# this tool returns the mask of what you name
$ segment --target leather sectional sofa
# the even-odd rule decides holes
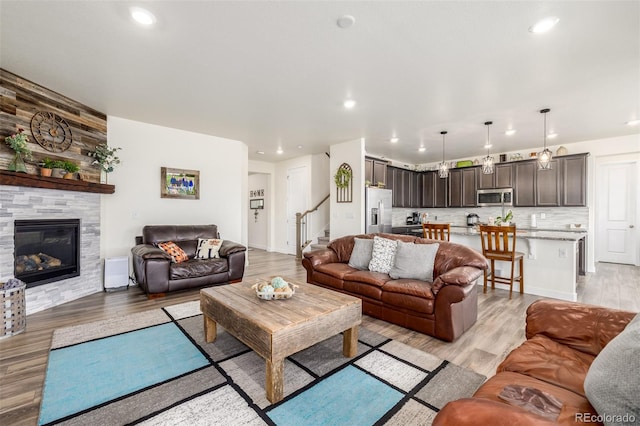
[[[163,225],[161,226],[144,226],[142,236],[137,238],[137,245],[132,248],[134,274],[139,286],[150,296],[160,296],[168,292],[216,284],[241,281],[244,273],[246,247],[225,239],[219,249],[219,258],[205,259],[196,259],[195,255],[199,239],[218,239],[219,235],[216,225]],[[172,262],[171,256],[156,246],[164,242],[173,242],[183,249],[188,257],[187,261],[176,263]]]
[[[589,424],[602,425],[608,414],[607,424],[637,424],[640,420],[640,399],[638,395],[640,359],[638,340],[640,333],[640,319],[634,320],[635,326],[626,329],[636,314],[628,312],[570,302],[550,300],[538,300],[528,307],[526,323],[526,341],[510,353],[497,369],[497,374],[484,383],[472,397],[450,402],[436,416],[432,425],[506,425]],[[622,420],[616,421],[615,415],[620,415]]]
[[[330,242],[327,248],[304,253],[302,263],[307,272],[307,282],[358,297],[362,300],[363,313],[386,321],[448,341],[453,341],[473,325],[477,318],[477,300],[476,281],[487,267],[486,259],[479,252],[458,244],[404,235],[386,234],[364,234],[343,237]],[[388,274],[357,269],[348,265],[355,243],[355,238],[371,239],[375,236],[415,244],[439,244],[434,263],[432,283],[414,279],[392,279]]]

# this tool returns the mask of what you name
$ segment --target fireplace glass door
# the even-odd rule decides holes
[[[60,220],[15,220],[14,244],[15,248],[15,261],[14,266],[16,278],[25,282],[30,287],[74,277],[79,275],[79,227],[80,223],[79,219],[64,219]]]

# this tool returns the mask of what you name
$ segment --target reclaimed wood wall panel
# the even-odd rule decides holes
[[[15,153],[4,142],[5,137],[14,133],[21,127],[29,136],[29,146],[33,154],[33,159],[26,162],[29,174],[39,174],[38,163],[46,157],[56,160],[70,160],[80,165],[80,172],[88,182],[100,182],[100,169],[92,164],[93,158],[88,156],[89,152],[93,151],[98,144],[107,143],[107,126],[106,115],[69,98],[9,72],[0,68],[0,170],[6,170]],[[53,112],[66,120],[72,132],[72,143],[68,150],[58,153],[47,151],[39,145],[33,136],[30,127],[31,119],[37,111]]]

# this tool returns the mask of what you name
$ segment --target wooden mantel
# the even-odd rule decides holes
[[[31,174],[11,172],[10,171],[0,170],[0,185],[20,186],[71,191],[107,194],[113,194],[116,186],[107,184],[103,184],[78,180],[50,177],[44,177]]]

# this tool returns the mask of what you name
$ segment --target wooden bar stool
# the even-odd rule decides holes
[[[520,292],[522,295],[524,288],[524,280],[523,265],[524,253],[515,251],[516,243],[516,226],[496,226],[480,225],[480,230],[483,254],[490,262],[490,268],[484,271],[484,293],[486,293],[487,287],[487,282],[490,275],[492,289],[495,289],[495,282],[509,284],[510,288],[509,298],[511,298],[514,280],[520,282]],[[511,262],[511,270],[510,277],[501,277],[495,275],[495,261]],[[515,276],[515,263],[517,260],[519,264],[519,275]]]
[[[450,224],[440,224],[422,223],[423,234],[423,238],[435,239],[440,240],[446,241],[450,241]]]

